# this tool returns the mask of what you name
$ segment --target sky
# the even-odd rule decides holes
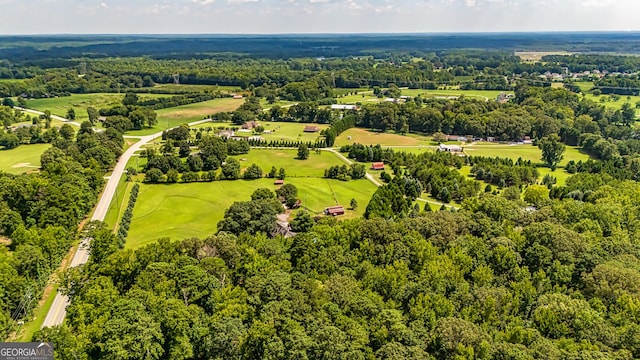
[[[608,31],[640,30],[636,15],[640,13],[640,0],[0,0],[0,34],[182,34],[331,33],[444,32]]]

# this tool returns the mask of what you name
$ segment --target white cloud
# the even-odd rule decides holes
[[[191,0],[192,2],[192,3],[200,5],[207,5],[212,3],[216,0]]]

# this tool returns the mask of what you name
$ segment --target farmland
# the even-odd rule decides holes
[[[386,132],[381,132],[360,128],[352,128],[345,131],[336,138],[335,146],[341,146],[355,143],[366,144],[379,144],[382,146],[409,146],[432,145],[428,137],[415,134],[407,134],[403,135]]]
[[[239,106],[244,102],[240,99],[222,98],[187,105],[157,110],[158,118],[158,122],[154,127],[141,130],[129,131],[127,135],[139,136],[152,134],[174,126],[191,122],[201,120],[215,113],[235,110]]]

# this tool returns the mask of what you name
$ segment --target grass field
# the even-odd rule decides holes
[[[424,98],[431,97],[439,97],[462,96],[473,98],[478,98],[484,100],[491,100],[496,98],[501,93],[505,92],[505,91],[493,90],[462,90],[458,89],[436,90],[414,89],[402,89],[400,93],[404,96],[410,96],[415,97],[419,95]],[[337,103],[347,104],[360,103],[364,104],[384,101],[375,96],[372,91],[361,91],[354,95],[348,95],[337,98]],[[506,91],[507,94],[513,92]]]
[[[505,157],[516,160],[520,157],[524,160],[529,160],[533,163],[542,165],[541,156],[541,150],[535,146],[531,145],[485,144],[479,144],[463,146],[465,153],[471,156]],[[559,165],[562,166],[566,165],[571,160],[577,161],[589,159],[589,155],[580,152],[579,148],[567,146],[562,160]]]
[[[336,139],[334,146],[341,146],[355,143],[366,144],[379,144],[383,146],[409,146],[432,145],[428,137],[416,134],[410,134],[402,135],[390,133],[383,133],[360,128],[351,128],[339,135]]]
[[[309,159],[301,160],[296,159],[297,154],[297,150],[277,149],[252,149],[249,153],[235,156],[240,162],[243,170],[254,162],[262,168],[264,173],[268,173],[273,165],[277,168],[283,167],[286,171],[287,177],[324,177],[324,170],[332,166],[345,164],[337,157],[328,151],[322,151],[319,155],[312,151],[310,151]]]
[[[127,132],[127,135],[139,136],[153,134],[168,128],[204,119],[206,117],[215,113],[229,111],[233,111],[243,103],[243,99],[221,98],[198,103],[175,107],[162,109],[156,111],[158,115],[158,122],[154,127],[141,130]]]
[[[40,166],[40,157],[43,152],[51,146],[50,144],[32,144],[30,145],[21,145],[15,149],[7,150],[0,150],[0,171],[4,171],[9,173],[16,174],[24,173],[29,171],[38,169]]]
[[[41,111],[49,110],[52,114],[63,117],[66,117],[69,108],[74,108],[76,115],[76,121],[82,122],[89,119],[86,110],[90,106],[98,109],[115,105],[120,104],[125,94],[107,93],[93,93],[91,94],[74,94],[70,96],[42,99],[33,99],[27,100],[27,107],[33,109]],[[165,97],[168,95],[156,94],[138,94],[140,99],[156,98],[161,97]]]
[[[266,140],[276,140],[309,141],[314,142],[317,140],[321,139],[320,132],[303,132],[306,125],[316,126],[321,130],[328,128],[329,124],[311,124],[287,122],[259,122],[265,129],[265,131],[271,131],[271,134],[259,134]],[[236,135],[241,136],[250,136],[253,134],[249,133],[237,132]]]
[[[260,179],[249,181],[241,180],[204,183],[161,185],[141,184],[139,196],[134,210],[132,223],[126,245],[127,248],[137,248],[163,237],[168,237],[175,240],[191,237],[205,237],[217,232],[217,222],[223,218],[225,210],[235,201],[249,201],[252,192],[261,187],[276,190],[272,179]],[[303,205],[315,213],[321,211],[327,206],[335,205],[334,193],[340,205],[348,206],[351,198],[355,198],[360,205],[356,211],[347,210],[347,214],[343,218],[352,218],[362,214],[371,195],[377,187],[366,180],[346,182],[316,178],[292,178],[285,181],[297,186],[299,190],[299,198],[303,201]]]
[[[180,85],[172,84],[159,84],[149,88],[143,88],[142,90],[146,89],[153,90],[159,90],[167,93],[168,94],[193,93],[205,93],[217,91],[228,92],[242,92],[241,87],[229,86],[205,85],[179,84]]]
[[[604,106],[607,108],[614,109],[614,110],[621,109],[624,104],[628,102],[634,109],[636,104],[636,103],[640,102],[640,96],[626,96],[622,95],[615,101],[610,95],[604,95],[596,96],[592,94],[586,94],[586,98]]]

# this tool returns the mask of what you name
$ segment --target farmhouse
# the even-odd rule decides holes
[[[373,162],[371,166],[371,170],[384,170],[384,163],[382,162]]]
[[[232,130],[223,130],[218,134],[220,137],[224,137],[228,139],[233,137],[235,136],[235,132]]]
[[[456,145],[450,145],[440,144],[437,150],[439,151],[455,153],[461,153],[464,151],[463,150],[460,146]]]
[[[339,104],[335,104],[331,105],[331,107],[332,110],[356,110],[359,108],[355,105]]]
[[[259,125],[257,121],[250,121],[243,124],[242,125],[242,129],[247,129],[249,130],[254,128],[258,126]]]
[[[282,185],[284,184],[284,180],[275,180],[274,183],[274,185]]]
[[[325,208],[324,213],[326,215],[337,216],[346,214],[343,206],[332,206],[334,207],[329,207]]]
[[[308,125],[304,127],[304,132],[310,133],[314,133],[320,131],[320,128],[316,126],[310,125]]]

